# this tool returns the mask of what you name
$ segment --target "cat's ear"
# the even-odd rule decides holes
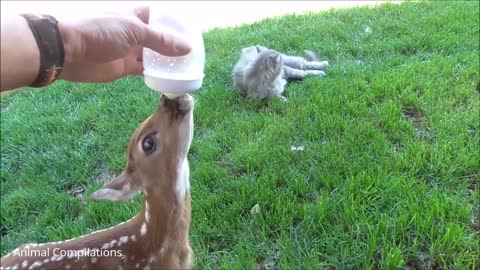
[[[274,59],[274,63],[277,65],[283,65],[283,63],[281,55],[279,55],[279,54],[275,56]]]
[[[259,53],[267,51],[268,51],[271,50],[266,47],[260,45],[256,45],[257,52]]]

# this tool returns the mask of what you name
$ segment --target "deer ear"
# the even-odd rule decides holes
[[[94,200],[100,200],[121,201],[125,201],[130,200],[140,191],[139,187],[132,184],[132,181],[129,181],[129,176],[125,172],[123,173],[106,184],[105,184],[103,188],[93,193],[90,198]]]

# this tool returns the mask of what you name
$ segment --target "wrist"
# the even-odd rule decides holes
[[[79,33],[77,33],[74,26],[68,23],[63,22],[59,22],[58,25],[59,31],[63,42],[64,48],[64,68],[63,66],[64,71],[60,76],[62,79],[62,75],[68,72],[73,63],[77,62],[77,60],[81,58],[81,41],[79,37]]]
[[[40,56],[40,63],[37,75],[34,81],[29,85],[32,87],[44,87],[54,82],[58,77],[61,74],[64,63],[64,48],[62,38],[58,26],[58,21],[53,16],[38,14],[22,14],[21,16],[25,18],[34,37]]]

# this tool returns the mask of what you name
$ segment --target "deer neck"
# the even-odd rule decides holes
[[[163,175],[159,182],[164,184],[147,188],[144,193],[143,204],[143,210],[140,216],[143,220],[140,226],[140,237],[144,236],[147,239],[154,245],[167,241],[175,241],[178,239],[166,239],[183,234],[188,234],[188,229],[190,218],[189,175],[188,161],[184,159],[175,166],[175,168]]]

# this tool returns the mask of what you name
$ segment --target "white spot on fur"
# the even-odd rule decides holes
[[[150,216],[149,205],[147,201],[145,203],[145,219],[146,223],[149,223],[150,219]]]
[[[140,264],[138,263],[134,266],[137,268],[139,268]]]
[[[127,220],[109,228],[100,230],[78,237],[63,241],[52,242],[48,243],[40,244],[29,244],[24,247],[27,249],[34,247],[40,247],[48,244],[52,245],[56,245],[67,242],[72,241],[83,238],[87,236],[105,231],[110,230],[114,228],[122,225],[133,220],[132,219]],[[50,261],[59,261],[63,260],[65,256],[53,256],[49,259],[46,259],[42,261],[36,261],[31,265],[30,265],[29,269],[34,269],[40,266],[44,263],[48,263]],[[18,264],[10,268],[10,270],[15,270],[19,268],[28,268],[29,264],[28,260],[24,260],[21,264]],[[146,224],[143,225],[141,232],[143,232],[142,235],[146,234]],[[106,249],[109,247],[109,243],[105,243],[101,248]],[[5,257],[9,256],[10,254],[21,249],[17,248],[11,252],[7,255]],[[131,236],[132,241],[136,241],[136,235]],[[67,264],[66,269],[72,268],[71,266]],[[73,255],[72,254],[67,257],[72,259]],[[2,269],[8,269],[2,267]],[[128,242],[128,237],[126,239]],[[121,268],[121,266],[118,267]]]
[[[65,267],[66,270],[69,270],[71,267],[70,263],[69,265],[68,263]]]
[[[130,238],[134,243],[136,240],[136,236],[135,235],[131,235]]]
[[[146,265],[143,269],[144,270],[151,270],[151,269],[150,265]]]
[[[29,268],[31,270],[41,266],[42,264],[43,263],[39,261],[35,261]]]
[[[98,230],[85,235],[67,240],[64,241],[52,242],[41,244],[29,244],[30,247],[38,247],[43,246],[47,244],[51,245],[55,245],[72,241],[83,238],[90,235],[102,232],[113,229],[122,225],[133,220],[134,217],[126,221],[120,223],[116,225],[109,228]]]
[[[124,268],[122,266],[118,265],[118,270],[123,270]]]
[[[127,236],[122,236],[124,237],[120,237],[119,242],[119,246],[120,244],[121,243],[127,243],[129,241],[129,237]]]
[[[114,246],[117,242],[117,240],[112,240],[109,245],[109,248],[115,247]],[[118,243],[119,245],[120,247],[120,243]]]
[[[187,160],[186,158],[180,163],[179,172],[179,176],[177,180],[175,190],[177,198],[179,202],[182,202],[185,196],[185,194],[190,187],[189,184],[189,165]]]
[[[149,264],[153,263],[156,259],[157,258],[153,255],[151,255],[149,259]]]
[[[147,231],[146,223],[143,223],[141,229],[140,228],[140,233],[143,237],[146,233]]]

